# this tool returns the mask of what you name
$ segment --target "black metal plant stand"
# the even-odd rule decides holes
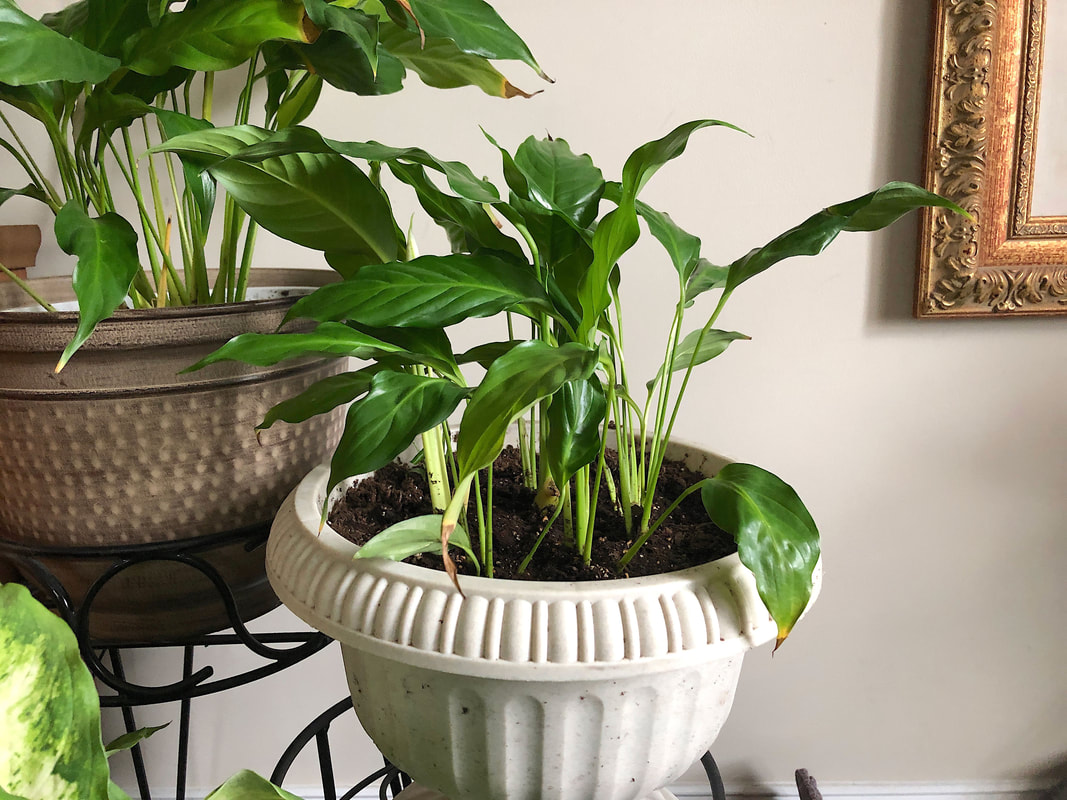
[[[325,648],[332,640],[318,632],[251,634],[240,617],[235,596],[218,570],[199,555],[206,549],[241,542],[248,551],[264,546],[269,530],[268,526],[257,526],[224,534],[172,542],[100,547],[29,547],[0,539],[0,553],[19,565],[43,587],[45,603],[51,603],[76,633],[83,659],[94,676],[114,693],[101,695],[102,707],[120,707],[126,732],[137,730],[134,707],[179,701],[180,705],[176,768],[176,800],[185,799],[192,699],[245,685],[286,669]],[[168,638],[164,632],[150,642],[112,642],[91,639],[88,626],[93,603],[107,584],[132,566],[155,561],[179,562],[193,568],[210,580],[223,603],[232,632],[180,638]],[[122,650],[181,648],[183,652],[182,676],[177,682],[149,687],[127,680],[122,657]],[[113,564],[91,584],[81,604],[75,604],[65,586],[42,564],[42,558],[65,558],[113,560]],[[266,662],[235,675],[212,679],[215,673],[213,666],[196,667],[197,648],[242,647]],[[132,748],[131,754],[141,800],[152,800],[144,762],[139,745]]]

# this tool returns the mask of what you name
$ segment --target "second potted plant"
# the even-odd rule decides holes
[[[783,642],[818,589],[819,538],[815,523],[792,487],[766,470],[671,441],[691,373],[747,336],[715,327],[723,308],[740,286],[787,257],[818,254],[841,232],[878,230],[921,205],[955,208],[948,200],[901,182],[826,209],[723,267],[701,257],[701,241],[637,196],[658,168],[682,153],[694,131],[727,123],[698,119],[634,150],[617,181],[607,181],[588,156],[574,154],[563,139],[528,139],[513,154],[500,148],[509,197],[469,172],[418,151],[330,141],[300,128],[263,136],[253,147],[223,149],[217,136],[183,136],[167,146],[201,162],[223,182],[229,166],[290,152],[334,152],[375,161],[414,189],[423,207],[447,230],[456,252],[358,268],[342,283],[323,288],[296,303],[288,317],[318,323],[313,336],[245,335],[231,341],[199,365],[234,359],[260,364],[328,350],[371,360],[369,365],[276,406],[262,423],[303,419],[350,402],[344,432],[329,467],[317,468],[288,498],[275,522],[268,548],[269,574],[280,597],[298,615],[340,641],[359,719],[386,756],[420,782],[456,800],[466,797],[642,798],[679,776],[710,745],[729,709],[744,650],[765,641]],[[627,369],[619,284],[629,267],[620,260],[639,238],[642,224],[664,248],[677,295],[658,372],[641,383]],[[323,524],[337,488],[360,483],[402,453],[414,439],[428,494],[424,509],[357,547]],[[662,532],[679,508],[694,501],[736,544],[737,553],[657,576],[639,570],[644,544]],[[596,508],[601,497],[608,513],[617,508],[626,545],[603,581],[524,581],[557,536],[565,543],[546,557],[573,563],[576,576],[595,563],[603,543]],[[513,425],[535,525],[528,532],[504,531],[494,516],[494,466]],[[457,355],[446,330],[465,319],[504,315],[499,338]],[[699,474],[666,496],[657,491],[664,463],[680,458]],[[526,553],[502,581],[498,542],[518,538]],[[440,553],[445,572],[395,562],[418,553]],[[426,170],[444,175],[451,191],[440,189]],[[448,422],[461,414],[454,439]]]

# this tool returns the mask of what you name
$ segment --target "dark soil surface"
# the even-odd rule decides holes
[[[537,580],[574,581],[645,576],[696,566],[737,551],[733,538],[709,521],[698,492],[692,493],[653,535],[622,573],[615,566],[632,543],[603,483],[598,500],[592,565],[585,565],[564,535],[561,515],[541,545],[526,572],[520,575],[516,571],[548,519],[535,507],[535,492],[524,485],[519,451],[508,446],[494,465],[493,563],[495,577]],[[336,504],[329,515],[330,526],[358,545],[391,525],[411,517],[433,513],[424,470],[392,463],[352,488]],[[653,521],[685,489],[703,477],[679,462],[664,463],[652,517]],[[472,494],[466,526],[477,553],[476,505]],[[474,574],[474,568],[457,547],[449,550],[462,574]],[[442,570],[440,555],[420,555],[406,561]],[[637,530],[641,510],[635,506],[633,530]],[[608,465],[614,467],[614,453],[609,452]],[[480,481],[485,492],[485,474]]]

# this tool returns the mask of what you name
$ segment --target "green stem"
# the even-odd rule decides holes
[[[448,487],[447,467],[442,442],[442,431],[440,427],[434,427],[421,435],[432,505],[434,513],[442,513],[448,507],[450,499]]]
[[[45,300],[31,288],[29,284],[8,268],[5,264],[0,263],[0,271],[6,275],[23,291],[32,299],[48,312],[56,312],[57,309]]]
[[[520,564],[518,570],[518,574],[524,573],[548,532],[559,516],[564,506],[565,502],[569,507],[569,486],[564,488],[564,496],[556,506],[555,510],[545,525],[531,549]]]
[[[487,469],[487,497],[486,501],[487,511],[485,521],[485,542],[483,558],[483,564],[486,576],[492,578],[494,574],[493,565],[493,485],[494,479],[492,462]]]
[[[624,569],[645,543],[662,524],[671,513],[689,496],[702,488],[703,480],[687,488],[682,493],[644,533],[642,533],[619,561],[619,570]]]

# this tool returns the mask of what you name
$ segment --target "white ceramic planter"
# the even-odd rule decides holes
[[[465,598],[455,591],[444,573],[380,559],[353,561],[356,547],[328,527],[317,530],[329,470],[322,466],[309,474],[283,504],[274,524],[267,551],[268,576],[278,596],[298,616],[340,642],[354,704],[361,723],[383,754],[422,785],[455,800],[638,800],[678,779],[712,744],[730,710],[745,650],[774,639],[777,630],[757,593],[753,576],[734,555],[693,569],[644,578],[580,583],[525,582],[461,577]],[[726,461],[696,448],[676,444],[667,456],[685,459],[692,468],[713,475]]]

